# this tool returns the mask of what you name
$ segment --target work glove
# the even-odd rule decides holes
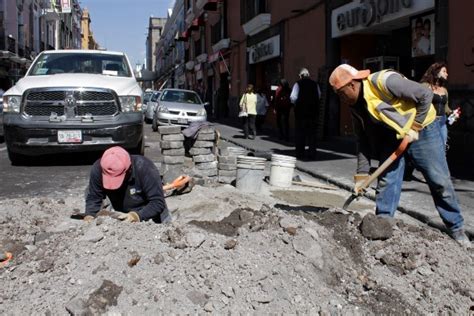
[[[362,185],[369,176],[369,174],[355,174],[354,177],[354,188],[353,190],[354,194],[358,195],[362,195],[365,191],[366,190],[362,188]]]
[[[418,131],[416,131],[412,129],[410,129],[407,134],[407,135],[409,138],[409,143],[411,143],[418,140],[419,139],[419,135]]]
[[[131,211],[131,212],[120,214],[118,217],[118,219],[128,223],[139,222],[140,220],[140,218],[137,212]]]
[[[87,215],[83,218],[83,222],[84,221],[88,223],[92,223],[90,222],[94,221],[95,217],[91,215]]]

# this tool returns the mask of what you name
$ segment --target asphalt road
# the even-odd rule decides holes
[[[78,187],[82,187],[86,188],[90,169],[95,160],[99,158],[102,153],[51,155],[40,157],[32,157],[30,163],[24,166],[12,166],[7,153],[6,145],[3,141],[0,145],[0,177],[1,181],[0,190],[0,199],[13,198],[50,196],[53,197],[60,197],[68,194]],[[159,138],[158,133],[152,131],[151,125],[145,123],[145,155],[155,161],[160,154],[159,149]]]

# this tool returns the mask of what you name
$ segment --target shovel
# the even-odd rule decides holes
[[[396,160],[398,159],[405,150],[409,142],[409,136],[405,136],[396,150],[384,161],[382,165],[379,166],[360,186],[359,191],[362,192],[381,174]],[[352,194],[345,202],[342,209],[346,210],[351,202],[355,199],[359,197],[361,194],[352,193]]]

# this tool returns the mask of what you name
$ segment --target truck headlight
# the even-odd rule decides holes
[[[169,109],[165,106],[162,105],[158,106],[158,107],[157,111],[163,113],[169,113]]]
[[[141,112],[142,110],[142,106],[141,97],[137,96],[120,96],[119,98],[122,110],[122,112],[126,113],[127,112]]]
[[[3,111],[7,113],[20,113],[21,96],[17,96],[11,95],[13,96],[4,96],[3,99],[3,107],[4,107]]]
[[[198,111],[196,115],[199,116],[206,116],[207,114],[206,110],[203,108],[199,110]]]

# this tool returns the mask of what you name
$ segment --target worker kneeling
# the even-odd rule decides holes
[[[127,222],[133,222],[146,221],[151,219],[158,223],[162,223],[171,221],[171,217],[166,204],[162,186],[161,178],[158,170],[151,160],[143,156],[137,155],[130,155],[126,150],[119,146],[115,146],[108,149],[103,153],[102,157],[95,162],[91,170],[89,185],[86,197],[86,201],[85,210],[86,216],[83,220],[90,221],[95,217],[102,207],[103,200],[108,197],[114,210],[120,212],[124,212],[118,218]]]

